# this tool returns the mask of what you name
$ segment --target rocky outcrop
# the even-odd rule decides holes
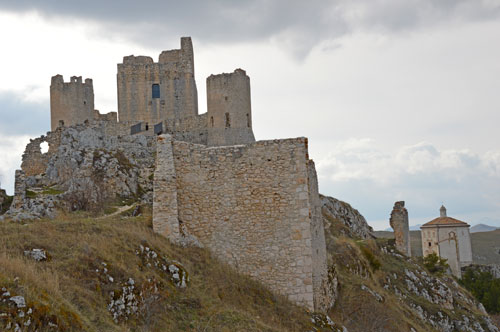
[[[148,203],[152,202],[152,178],[155,156],[155,137],[140,135],[127,135],[123,136],[110,134],[106,121],[89,123],[70,127],[60,127],[56,130],[29,143],[23,156],[23,170],[16,171],[16,191],[13,204],[6,216],[15,219],[30,219],[47,217],[54,218],[57,208],[64,208],[70,210],[90,210],[103,206],[103,202],[120,198],[131,198]],[[33,146],[44,141],[49,142],[49,152],[41,154],[40,149]]]
[[[325,196],[320,194],[320,198],[322,207],[322,212],[325,229],[339,223],[346,226],[339,230],[340,234],[352,237],[358,237],[363,239],[374,238],[373,229],[367,224],[366,220],[359,212],[359,211],[353,208],[347,203],[332,197]]]

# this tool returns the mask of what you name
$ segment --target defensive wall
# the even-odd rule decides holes
[[[176,243],[184,236],[194,236],[213,251],[216,256],[234,266],[240,271],[265,283],[272,289],[287,296],[293,301],[314,310],[325,310],[329,307],[330,292],[326,262],[326,249],[316,175],[313,162],[308,159],[307,138],[302,138],[266,141],[227,147],[211,147],[173,140],[170,135],[160,135],[157,144],[157,164],[154,178],[153,229]]]

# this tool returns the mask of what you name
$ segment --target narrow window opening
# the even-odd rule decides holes
[[[145,125],[145,130],[148,131],[149,130],[149,126],[147,122]]]
[[[432,245],[431,242],[428,242],[429,247],[433,246]]]
[[[158,84],[153,84],[152,87],[152,98],[155,99],[160,98],[160,85]]]
[[[225,95],[225,101],[229,100],[228,99],[227,95],[226,97]]]
[[[212,127],[214,127],[214,120],[213,115],[210,119],[211,128]]]
[[[229,113],[225,113],[225,127],[228,128],[230,127],[230,117]]]
[[[86,101],[83,101],[83,104],[86,105]]]
[[[250,117],[248,113],[246,114],[247,122],[247,127],[250,128]]]

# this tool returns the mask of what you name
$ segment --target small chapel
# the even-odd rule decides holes
[[[447,212],[445,207],[441,205],[440,212],[440,216],[428,222],[421,226],[422,249],[424,258],[430,254],[435,253],[440,257],[446,259],[452,272],[456,277],[461,278],[461,268],[468,265],[472,264],[472,251],[470,233],[469,231],[470,225],[463,221],[447,216]]]

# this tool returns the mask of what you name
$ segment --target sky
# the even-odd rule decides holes
[[[375,229],[386,229],[394,201],[405,200],[411,225],[422,224],[438,216],[441,203],[447,207],[448,215],[474,224],[485,223],[500,227],[500,16],[500,0],[312,0],[306,1],[272,0],[140,1],[36,1],[0,1],[0,185],[12,195],[15,169],[20,167],[22,152],[29,139],[45,134],[50,128],[49,88],[51,75],[62,74],[67,82],[74,75],[94,79],[95,107],[103,113],[117,111],[116,66],[127,55],[147,55],[156,60],[162,50],[179,48],[180,36],[191,36],[193,40],[200,114],[206,112],[205,79],[210,75],[244,68],[251,79],[253,129],[257,140],[305,136],[309,138],[310,157],[315,160],[321,193],[346,201],[359,211]]]

